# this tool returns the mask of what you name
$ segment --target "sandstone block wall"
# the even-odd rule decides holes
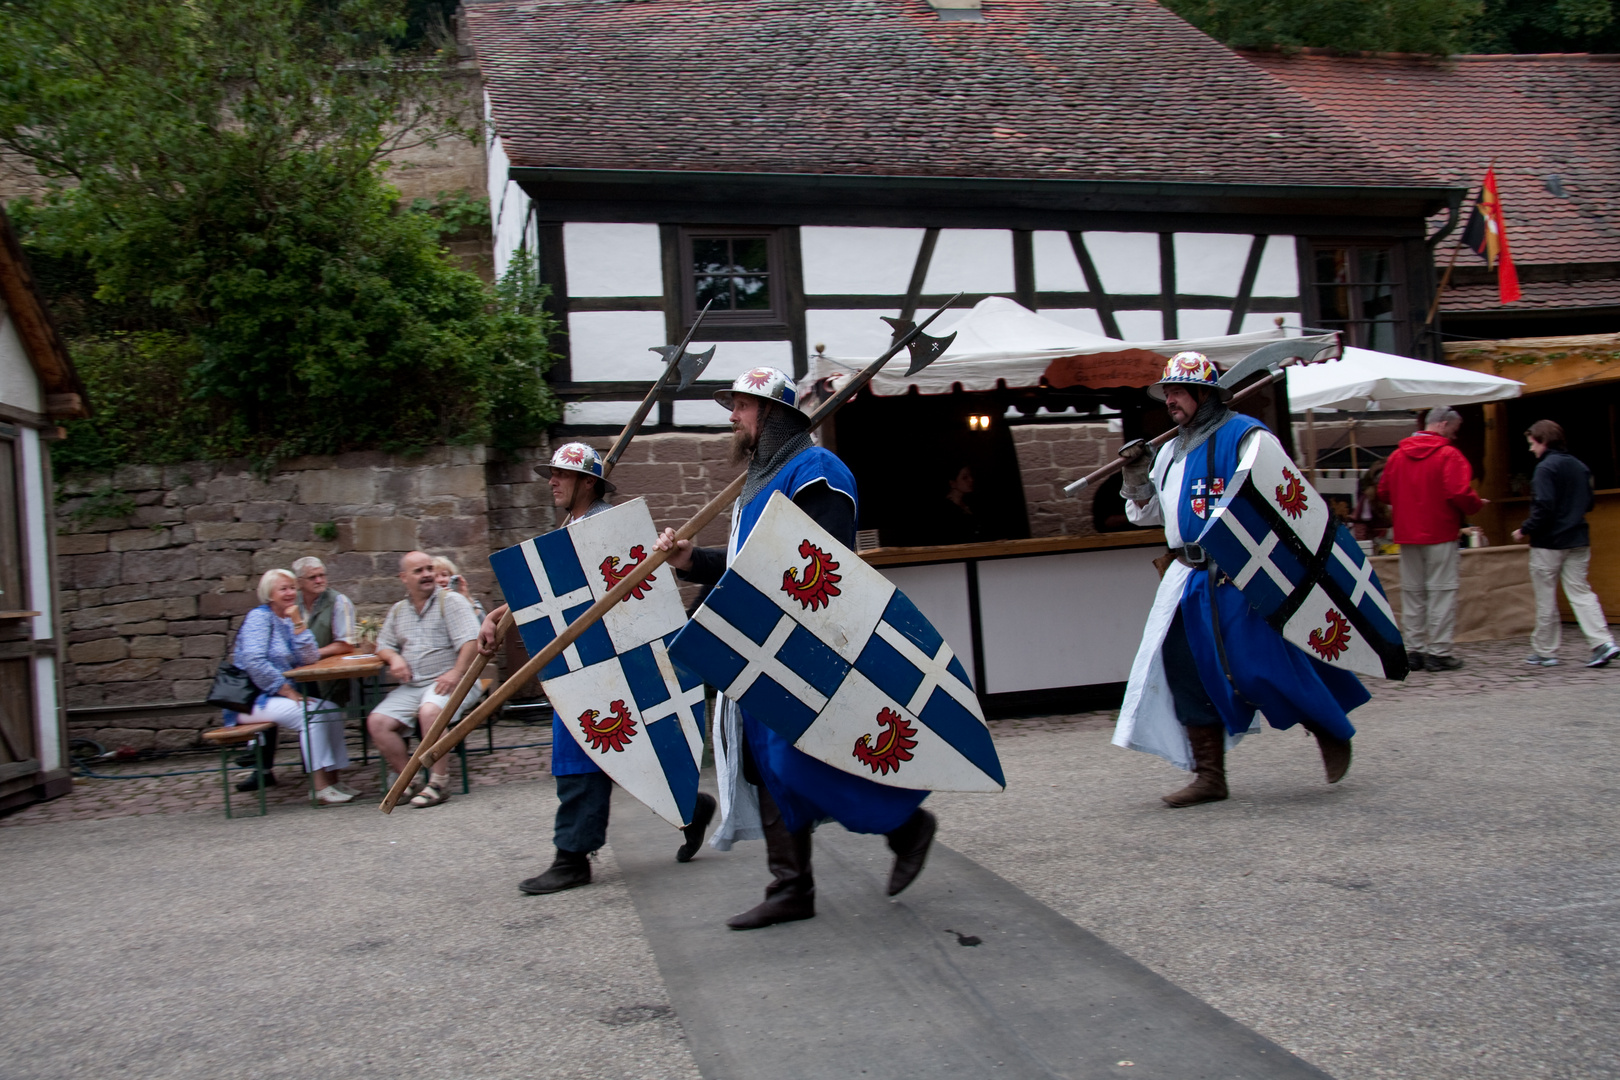
[[[69,707],[150,705],[202,699],[246,612],[257,604],[256,581],[264,571],[312,554],[325,560],[334,586],[354,600],[362,615],[380,615],[404,593],[396,576],[398,555],[415,547],[454,558],[488,607],[503,600],[488,564],[489,553],[556,527],[545,470],[551,447],[545,444],[498,456],[477,447],[440,447],[416,458],[372,453],[291,459],[264,477],[239,462],[124,468],[112,475],[64,482],[58,507],[61,615],[68,643],[64,673]],[[728,435],[656,434],[636,438],[615,471],[616,501],[645,496],[658,528],[686,522],[740,471],[727,462]],[[1120,439],[1100,424],[1026,425],[1013,429],[1035,536],[1092,533],[1089,499],[1063,500],[1060,486],[1113,454]],[[74,731],[106,745],[171,748],[192,744],[212,715],[72,722]],[[86,502],[109,490],[135,505],[126,517],[84,520]],[[727,509],[697,537],[702,546],[724,546],[731,518]],[[586,440],[606,452],[611,438]]]
[[[1022,479],[1032,538],[1072,535],[1096,535],[1092,515],[1092,492],[1085,492],[1076,499],[1065,498],[1062,487],[1114,457],[1123,441],[1121,434],[1109,432],[1107,423],[1022,424],[1011,428]]]

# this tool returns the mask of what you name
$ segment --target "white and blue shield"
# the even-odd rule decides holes
[[[822,529],[784,495],[776,493],[725,575],[671,645],[670,654],[798,749],[842,771],[890,786],[941,791],[1000,791],[1006,786],[1003,773],[969,677],[947,642],[895,586]]]
[[[672,664],[666,642],[686,621],[673,572],[660,570],[651,575],[540,672],[543,688],[562,725],[580,749],[618,784],[674,825],[688,824],[694,809],[704,726],[702,680]],[[493,554],[490,559],[527,651],[535,655],[654,551],[657,532],[644,500],[637,499]]]
[[[1408,673],[1404,643],[1384,591],[1364,553],[1321,496],[1273,440],[1255,438],[1242,456],[1235,476],[1197,541],[1261,616],[1291,644],[1324,663],[1369,676],[1401,680]]]

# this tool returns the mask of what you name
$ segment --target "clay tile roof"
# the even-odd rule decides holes
[[[1389,158],[1422,172],[1429,182],[1477,187],[1487,167],[1494,161],[1515,263],[1569,264],[1620,261],[1620,58],[1577,55],[1452,57],[1442,61],[1395,57],[1335,57],[1311,54],[1248,53],[1248,58],[1383,148]],[[1465,249],[1458,265],[1482,265],[1483,261]]]
[[[1416,173],[1266,73],[1148,0],[984,0],[984,21],[943,21],[925,0],[494,0],[464,8],[498,130],[514,167],[1309,185],[1430,186]]]
[[[1547,282],[1529,281],[1521,283],[1522,299],[1506,306],[1515,309],[1567,311],[1591,307],[1620,307],[1620,280],[1588,280],[1569,282],[1551,281]],[[1442,307],[1446,313],[1505,310],[1505,306],[1500,303],[1497,284],[1477,284],[1451,285],[1445,294]]]

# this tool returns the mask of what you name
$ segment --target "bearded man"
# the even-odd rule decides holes
[[[1250,439],[1276,439],[1260,421],[1228,410],[1229,391],[1219,385],[1217,368],[1201,353],[1177,353],[1148,393],[1162,400],[1179,433],[1152,457],[1140,441],[1119,452],[1126,460],[1122,490],[1128,519],[1136,525],[1162,525],[1171,551],[1158,563],[1165,568],[1132,670],[1113,741],[1118,745],[1153,753],[1195,773],[1192,783],[1162,798],[1170,807],[1181,808],[1228,798],[1224,753],[1244,734],[1257,728],[1256,711],[1281,730],[1300,724],[1317,739],[1329,784],[1341,780],[1350,766],[1353,729],[1347,714],[1371,697],[1354,675],[1306,655],[1271,628],[1196,542],[1213,507],[1230,484]]]
[[[730,700],[722,698],[713,738],[723,818],[710,843],[727,851],[735,840],[764,837],[771,878],[762,903],[728,920],[731,929],[745,930],[814,917],[815,889],[811,866],[811,830],[817,822],[832,817],[852,832],[884,834],[896,856],[886,890],[891,897],[907,887],[922,870],[937,824],[933,815],[920,807],[928,792],[884,786],[845,772],[809,757]],[[739,552],[775,492],[782,492],[840,542],[853,549],[857,509],[854,477],[836,455],[811,443],[808,418],[797,408],[797,388],[783,371],[759,367],[737,378],[731,390],[716,393],[716,400],[731,411],[733,463],[748,463],[747,481],[734,507],[727,549],[699,549],[667,528],[657,544],[683,579],[712,586]]]

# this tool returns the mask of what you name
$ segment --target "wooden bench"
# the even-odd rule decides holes
[[[208,729],[200,735],[204,743],[218,748],[221,752],[221,773],[226,815],[228,819],[233,817],[231,800],[230,757],[234,749],[255,741],[262,735],[276,727],[276,723],[266,721],[240,723],[234,726]],[[267,770],[261,760],[256,757],[252,768],[258,783],[258,800],[260,816],[267,815],[264,777]]]

